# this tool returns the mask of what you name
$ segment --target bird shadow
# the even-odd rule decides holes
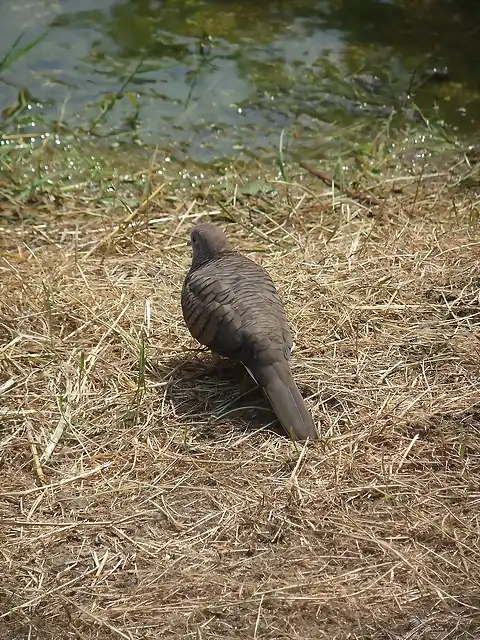
[[[175,408],[175,412],[178,418],[185,426],[202,424],[202,431],[206,437],[218,436],[218,427],[227,422],[233,424],[243,431],[246,425],[249,431],[267,430],[286,437],[284,430],[278,421],[262,391],[249,376],[242,364],[224,359],[213,365],[211,357],[207,351],[193,351],[184,355],[171,357],[162,361],[151,361],[149,367],[149,375],[161,382],[167,382],[165,397]]]

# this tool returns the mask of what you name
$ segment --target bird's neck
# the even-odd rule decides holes
[[[201,267],[211,262],[214,262],[222,256],[228,253],[232,253],[232,250],[226,249],[210,254],[199,254],[194,257],[191,264],[190,271],[191,272],[195,271]]]

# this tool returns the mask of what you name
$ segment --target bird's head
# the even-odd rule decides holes
[[[205,260],[211,258],[224,251],[228,251],[230,247],[227,237],[221,228],[211,223],[201,223],[193,228],[190,235],[190,243],[192,247],[193,259],[193,263]]]

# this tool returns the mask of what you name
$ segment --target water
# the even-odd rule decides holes
[[[422,119],[408,98],[411,93],[424,116],[444,121],[466,138],[477,132],[480,119],[479,44],[480,26],[478,1],[442,0],[407,2],[364,0],[239,1],[149,0],[22,0],[15,2],[0,0],[0,58],[6,53],[17,35],[23,32],[21,46],[44,32],[46,38],[0,74],[0,104],[5,132],[17,131],[20,115],[23,129],[42,132],[55,125],[84,132],[88,130],[116,144],[123,143],[156,146],[176,158],[212,163],[228,158],[265,158],[278,153],[282,129],[285,143],[300,154],[314,155],[322,145],[347,145],[357,131],[368,138],[401,114],[400,126]],[[26,90],[18,110],[14,109],[21,91]],[[439,70],[428,82],[428,70]]]

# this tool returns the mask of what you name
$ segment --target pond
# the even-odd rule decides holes
[[[0,129],[6,133],[75,130],[79,135],[94,134],[113,144],[155,146],[173,157],[203,163],[220,163],[230,158],[257,159],[272,157],[287,145],[310,157],[321,154],[323,146],[334,150],[351,143],[355,135],[375,136],[380,128],[430,120],[443,121],[465,139],[477,132],[480,115],[480,84],[479,9],[477,0],[384,1],[364,0],[229,1],[225,0],[22,0],[15,2],[0,0],[0,61],[9,51],[12,55],[0,73]]]

